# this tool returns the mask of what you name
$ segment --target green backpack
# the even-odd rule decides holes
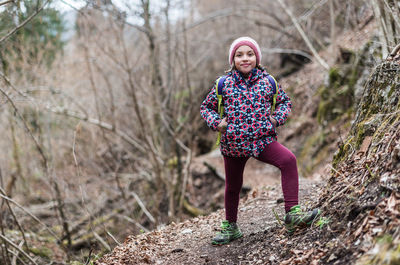
[[[216,94],[218,101],[218,112],[222,120],[224,112],[223,99],[223,86],[227,76],[225,75],[220,77],[216,80],[216,87],[215,85]],[[268,76],[267,77],[273,88],[273,97],[272,112],[275,110],[276,100],[278,93],[278,84],[276,80],[273,76],[268,74]],[[217,136],[216,146],[220,146],[221,136],[221,132],[218,132],[218,138]]]

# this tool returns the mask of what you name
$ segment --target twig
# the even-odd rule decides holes
[[[107,229],[106,232],[114,241],[116,243],[120,246],[122,245],[111,233],[111,231],[110,233]]]
[[[10,3],[15,1],[13,0],[6,0],[8,1],[1,2],[0,5],[0,6]]]
[[[20,258],[19,256],[20,255],[16,256],[16,259],[20,261],[22,265],[27,265],[26,261]],[[7,249],[6,251],[14,256],[17,255],[17,251],[14,251],[10,249]]]
[[[19,247],[14,243],[6,237],[1,234],[0,233],[0,237],[5,241],[16,249],[18,250],[32,262],[33,264],[38,265],[24,250]]]
[[[91,259],[92,254],[93,250],[92,247],[89,251],[88,257],[85,263],[85,265],[88,265]]]
[[[108,242],[105,242],[97,232],[93,231],[94,236],[105,248],[109,251],[111,251],[111,247],[106,243]]]
[[[372,171],[369,166],[370,165],[366,164],[365,165],[368,171],[372,178],[375,178],[376,176]]]
[[[2,194],[0,194],[0,197],[9,201],[13,203],[18,207],[28,214],[30,216],[36,221],[40,224],[44,226],[50,233],[51,234],[58,240],[59,240],[58,236],[45,224],[39,219],[34,215],[27,210],[15,201],[8,197]],[[4,192],[4,191],[0,186],[0,190],[3,194]]]
[[[15,214],[8,200],[5,200],[8,207],[15,221],[18,228],[21,233],[23,240],[24,243],[27,249],[28,250],[29,250],[28,241],[27,243],[26,237],[21,225],[18,220],[18,219]],[[3,195],[6,196],[6,195],[2,189],[0,190]]]
[[[394,49],[393,49],[389,55],[389,57],[395,57],[397,53],[400,49],[400,42],[399,45],[398,43]]]
[[[12,30],[7,34],[0,39],[0,44],[12,35],[21,28],[23,27],[31,20],[42,11],[42,10],[50,1],[51,0],[47,0],[43,5],[32,14],[24,21]]]
[[[380,27],[379,34],[380,39],[382,43],[382,58],[386,58],[388,54],[388,49],[387,34],[387,30],[386,25],[384,21],[384,17],[383,17],[380,9],[379,2],[376,0],[372,0],[371,2],[375,16],[378,21]]]
[[[120,214],[117,216],[121,217],[127,221],[132,223],[139,227],[139,228],[145,232],[149,232],[149,230],[145,227],[140,224],[140,223],[129,217],[124,215],[120,215]]]
[[[99,127],[107,130],[113,132],[124,140],[128,143],[132,145],[136,148],[142,153],[146,153],[146,149],[143,146],[143,145],[139,143],[139,141],[135,139],[123,132],[115,128],[110,124],[84,115],[80,113],[69,110],[62,108],[56,108],[48,106],[46,108],[47,110],[57,114],[62,115],[68,116],[74,118],[85,121],[92,124],[96,125]]]
[[[147,209],[138,195],[133,191],[131,193],[134,197],[140,207],[144,212],[149,219],[154,223],[156,222],[155,219],[150,213]]]
[[[351,187],[353,187],[353,186],[359,179],[356,178],[354,181],[346,186],[339,192],[324,204],[322,207],[323,208],[330,203],[339,197]]]
[[[281,227],[282,226],[283,226],[281,221],[279,217],[274,208],[272,210],[276,219]]]
[[[219,179],[220,179],[224,181],[225,181],[225,179],[224,175],[222,175],[218,172],[216,168],[209,164],[208,162],[204,161],[203,163],[213,174],[215,176]]]
[[[17,260],[19,253],[17,250],[14,254],[13,252],[13,256],[12,260],[11,265],[16,265]],[[20,248],[23,246],[24,242],[25,241],[21,241],[19,245],[17,246]]]
[[[389,5],[390,4],[386,1],[388,0],[383,0],[384,3],[387,9],[390,13],[391,14],[393,19],[397,25],[398,28],[400,28],[400,20],[398,16],[398,14],[395,14]]]

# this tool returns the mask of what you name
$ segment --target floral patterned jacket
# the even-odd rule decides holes
[[[277,136],[276,129],[270,119],[272,116],[277,122],[277,126],[283,125],[286,121],[291,110],[291,103],[290,99],[283,89],[279,85],[275,111],[271,113],[273,94],[273,89],[267,78],[268,73],[264,70],[254,68],[246,81],[239,71],[234,70],[228,74],[224,83],[223,92],[224,117],[227,117],[227,130],[222,134],[221,141],[221,153],[226,156],[237,157],[258,156],[267,145],[277,140]],[[217,111],[218,107],[218,102],[214,85],[209,93],[201,105],[200,111],[201,115],[211,129],[216,131],[217,127],[221,120]]]

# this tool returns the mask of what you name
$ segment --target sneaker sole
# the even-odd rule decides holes
[[[315,215],[314,216],[310,221],[305,223],[296,225],[292,228],[291,229],[285,228],[289,235],[292,235],[297,229],[297,228],[306,226],[310,226],[319,216],[320,218],[321,212],[321,210],[317,209],[316,209],[317,211]]]
[[[321,210],[317,209],[317,213],[315,215],[310,221],[305,224],[308,226],[310,226],[319,216],[320,218],[321,212]]]

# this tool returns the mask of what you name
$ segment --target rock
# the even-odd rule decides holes
[[[191,234],[193,232],[192,229],[186,228],[188,229],[184,229],[182,232],[181,230],[181,234]]]
[[[171,252],[171,253],[175,253],[182,252],[185,250],[181,248],[175,248],[177,249],[173,249]]]
[[[387,172],[383,174],[380,179],[380,185],[385,188],[391,190],[395,191],[399,191],[400,189],[400,181],[399,177],[394,174],[392,174],[388,172]]]

